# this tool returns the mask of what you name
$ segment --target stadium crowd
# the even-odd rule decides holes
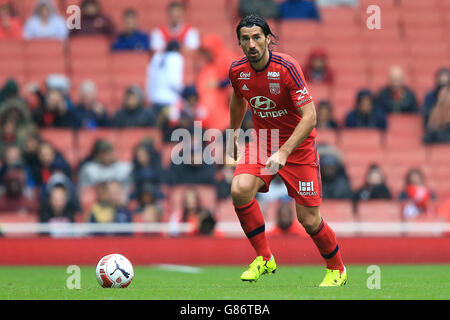
[[[228,101],[230,93],[228,70],[230,63],[239,55],[228,49],[221,37],[211,33],[201,34],[198,29],[184,21],[185,1],[171,2],[167,9],[167,25],[156,27],[150,32],[139,27],[139,11],[131,7],[123,12],[122,26],[117,26],[96,0],[81,0],[81,30],[69,30],[55,3],[49,0],[37,0],[33,14],[25,20],[16,15],[13,3],[3,1],[0,7],[0,41],[51,39],[63,41],[81,36],[102,35],[110,39],[111,51],[135,51],[151,53],[147,69],[146,88],[130,83],[123,94],[122,106],[113,109],[100,100],[98,84],[87,78],[79,85],[78,96],[73,96],[69,77],[65,75],[48,75],[44,85],[30,83],[23,86],[12,77],[0,87],[0,183],[0,213],[35,214],[43,222],[90,222],[94,223],[143,221],[148,222],[191,223],[195,234],[222,236],[221,232],[214,228],[217,219],[214,210],[203,206],[199,192],[189,187],[183,194],[182,207],[177,210],[168,209],[171,186],[190,184],[214,186],[218,200],[229,200],[233,167],[228,165],[182,164],[167,163],[151,136],[137,143],[128,162],[118,158],[115,144],[107,139],[97,139],[87,156],[75,161],[67,158],[67,150],[58,148],[40,134],[43,129],[56,128],[75,132],[104,129],[152,128],[161,132],[163,143],[170,144],[172,132],[180,127],[194,132],[194,121],[202,121],[203,129],[214,128],[225,130],[228,124]],[[421,101],[406,83],[404,71],[400,66],[391,66],[386,85],[378,93],[363,87],[355,93],[354,106],[342,121],[334,118],[334,106],[331,100],[322,99],[316,102],[318,118],[317,129],[338,131],[348,128],[363,128],[384,131],[388,126],[388,115],[396,113],[418,114],[422,116],[424,129],[423,144],[450,143],[450,70],[444,67],[436,71],[435,84]],[[356,209],[359,202],[374,199],[396,199],[403,204],[402,215],[404,219],[414,218],[432,210],[436,194],[427,184],[420,168],[411,168],[406,175],[403,190],[397,194],[392,192],[378,163],[369,164],[363,184],[355,187],[347,174],[340,150],[336,146],[321,144],[319,148],[324,199],[347,199],[352,201]],[[238,8],[240,15],[260,10],[267,18],[320,20],[320,7],[330,5],[357,5],[357,1],[300,1],[288,0],[281,3],[274,1],[240,1]],[[282,201],[277,211],[277,225],[272,234],[288,233],[299,234],[303,232],[294,225],[292,208],[285,204],[287,194],[281,181],[274,180],[269,194],[260,194],[261,203]],[[302,67],[307,83],[333,86],[336,74],[329,62],[327,50],[316,48]],[[201,62],[195,80],[190,83],[184,81],[185,54],[197,53]],[[243,123],[244,129],[252,126],[250,113]],[[175,236],[179,233],[175,227],[168,234]],[[201,150],[192,148],[192,157]]]

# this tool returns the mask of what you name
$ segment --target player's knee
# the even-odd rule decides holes
[[[231,196],[235,204],[243,204],[241,203],[246,201],[248,201],[247,202],[252,200],[254,196],[254,187],[253,182],[245,179],[233,179],[233,181],[231,187]]]
[[[319,226],[321,221],[321,217],[318,208],[311,208],[304,207],[300,208],[297,208],[297,216],[298,220],[308,233],[314,232],[318,227]]]

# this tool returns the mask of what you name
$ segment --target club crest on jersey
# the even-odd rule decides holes
[[[251,76],[251,72],[241,72],[239,76],[238,80],[250,80]]]
[[[267,79],[272,80],[279,80],[280,78],[280,72],[276,72],[270,71],[267,74]]]
[[[269,83],[269,87],[270,91],[271,94],[276,95],[280,94],[280,83]]]

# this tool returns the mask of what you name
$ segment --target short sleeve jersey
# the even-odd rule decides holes
[[[271,142],[270,129],[278,129],[280,147],[291,136],[301,119],[298,109],[311,102],[312,98],[305,82],[301,68],[293,58],[285,54],[270,51],[270,55],[268,63],[262,70],[256,71],[250,64],[246,56],[231,63],[229,75],[236,97],[246,99],[251,110],[254,127],[258,136],[261,129],[267,129],[267,148]],[[299,164],[318,164],[315,140],[317,129],[313,129],[309,136],[289,155],[288,162]]]

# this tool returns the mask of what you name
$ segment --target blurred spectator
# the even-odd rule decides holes
[[[155,28],[152,32],[150,37],[151,45],[151,49],[157,51],[163,51],[171,41],[177,41],[180,45],[181,49],[197,50],[200,44],[199,33],[197,29],[188,24],[185,24],[184,19],[184,7],[182,3],[178,1],[173,1],[168,6],[168,25]]]
[[[107,187],[110,199],[111,199],[111,203],[114,209],[114,215],[115,217],[114,222],[121,223],[128,223],[132,222],[132,216],[131,212],[127,209],[127,200],[128,202],[127,194],[122,185],[120,181],[112,181],[108,182]]]
[[[404,73],[401,67],[397,66],[392,66],[389,72],[389,81],[387,86],[381,90],[376,98],[376,104],[381,108],[387,113],[393,113],[416,112],[418,111],[418,108],[415,95],[409,88],[405,86],[404,81]]]
[[[234,167],[229,165],[223,165],[222,167],[217,169],[216,172],[215,177],[217,193],[217,198],[218,200],[229,199],[231,195],[231,182],[233,177],[234,171]]]
[[[227,49],[222,38],[218,35],[209,33],[203,36],[200,52],[204,62],[204,65],[197,76],[196,85],[200,99],[200,103],[205,109],[205,113],[202,124],[204,128],[213,128],[221,130],[225,130],[229,124],[229,98],[230,94],[229,89],[229,67],[231,63],[236,57],[234,53]]]
[[[123,105],[121,109],[117,111],[114,117],[113,122],[114,127],[118,128],[137,127],[143,127],[154,126],[156,122],[154,114],[147,108],[145,107],[144,103],[145,103],[143,94],[141,89],[137,86],[132,86],[126,89]]]
[[[317,121],[316,128],[321,129],[337,129],[338,125],[333,116],[333,110],[331,104],[328,100],[324,100],[320,101],[317,108],[318,108],[317,115]]]
[[[161,158],[160,154],[156,151],[151,143],[147,142],[142,142],[135,148],[133,160],[133,169],[132,173],[135,191],[137,197],[139,197],[143,190],[143,186],[150,184],[156,187],[154,188],[159,188],[164,176],[162,167],[161,162]],[[154,195],[159,198],[162,196],[159,192]]]
[[[108,186],[107,182],[98,182],[95,186],[96,197],[96,201],[91,207],[89,215],[87,216],[87,220],[90,222],[107,223],[114,222],[115,218],[115,211],[113,206],[111,202],[111,198],[109,193]]]
[[[44,142],[39,145],[37,153],[38,159],[39,167],[34,167],[34,171],[32,172],[34,181],[37,186],[41,186],[47,184],[53,173],[59,172],[64,173],[67,177],[71,178],[72,174],[72,170],[67,162],[64,158],[63,155],[54,149],[51,144]]]
[[[10,40],[14,39],[21,40],[23,36],[22,23],[20,19],[16,16],[13,8],[10,3],[5,3],[0,6],[0,40],[6,39]]]
[[[2,180],[2,184],[4,185],[4,189],[0,197],[0,212],[29,213],[35,213],[37,208],[36,207],[36,203],[29,197],[25,195],[25,191],[26,179],[24,170],[20,168],[14,168],[8,170],[5,174]]]
[[[276,224],[274,228],[268,232],[268,236],[307,236],[307,233],[298,221],[293,209],[290,204],[286,203],[282,203],[278,208],[277,213],[277,217]]]
[[[32,16],[26,21],[24,29],[24,38],[28,40],[33,39],[40,39],[44,38],[49,39],[65,40],[68,36],[68,29],[64,19],[58,13],[52,0],[38,0]]]
[[[450,84],[441,89],[439,93],[438,100],[436,106],[432,109],[429,120],[427,125],[425,139],[424,139],[426,143],[439,143],[450,142]]]
[[[307,0],[286,0],[279,5],[280,15],[281,19],[307,19],[320,20],[319,12],[316,6],[315,1]]]
[[[17,81],[13,79],[10,79],[5,82],[4,86],[0,89],[0,104],[10,99],[15,99],[20,98],[19,93],[19,87]]]
[[[150,62],[147,69],[147,95],[152,104],[152,108],[158,116],[158,126],[166,130],[167,132],[169,113],[170,108],[180,100],[180,96],[183,88],[183,77],[184,59],[179,50],[179,43],[171,41],[168,45],[165,51],[155,53]]]
[[[441,68],[436,72],[435,81],[435,87],[426,94],[424,101],[423,111],[424,115],[424,124],[426,125],[432,110],[435,106],[438,100],[439,93],[442,89],[450,84],[450,70],[447,68]]]
[[[172,160],[169,172],[171,176],[171,184],[214,184],[215,166],[206,164],[203,157],[203,147],[202,142],[194,143],[194,137],[190,141],[181,143],[190,143],[190,149],[183,150],[182,159],[187,161],[180,164],[175,164]],[[186,150],[190,155],[183,155]],[[185,149],[189,146],[185,145]]]
[[[217,221],[213,213],[208,210],[201,212],[198,219],[198,224],[196,228],[191,234],[192,235],[204,236],[217,237],[224,237],[224,233],[216,227],[217,223]]]
[[[105,107],[98,99],[98,93],[96,84],[89,80],[85,80],[87,81],[82,82],[79,89],[80,96],[79,103],[76,107],[81,127],[91,129],[101,127],[108,127],[111,121],[109,118],[107,111]]]
[[[275,19],[279,18],[279,8],[277,2],[273,0],[239,0],[239,16],[242,18],[251,14],[257,14],[267,19]]]
[[[381,199],[391,199],[392,197],[389,189],[386,184],[385,178],[381,169],[377,164],[372,164],[369,168],[366,175],[364,185],[358,190],[353,194],[353,200],[355,211],[356,213],[356,206],[358,202],[362,200],[364,201],[368,200]]]
[[[403,219],[407,220],[415,218],[422,215],[429,215],[432,209],[431,207],[431,203],[435,198],[434,193],[426,186],[423,174],[419,169],[411,169],[406,176],[405,183],[405,187],[399,196],[399,200],[403,203],[402,210],[402,215]]]
[[[352,193],[349,180],[347,175],[339,153],[335,148],[327,146],[319,146],[318,150],[320,157],[320,172],[322,180],[323,199],[351,199]]]
[[[5,147],[13,144],[23,148],[25,142],[26,134],[35,127],[31,121],[31,115],[24,101],[20,99],[15,98],[9,100],[1,105],[0,106],[0,154],[3,153]]]
[[[114,36],[115,32],[115,28],[110,18],[103,14],[100,4],[97,0],[84,0],[81,4],[81,29],[72,29],[69,36],[82,35],[104,35],[110,37]]]
[[[136,211],[142,214],[142,221],[149,223],[158,223],[162,222],[163,215],[163,211],[162,207],[158,204],[158,194],[161,192],[154,185],[149,183],[145,183],[142,187],[139,196],[139,207]]]
[[[27,104],[30,111],[32,111],[36,110],[39,106],[44,104],[45,100],[45,98],[41,90],[37,84],[32,82],[26,85],[24,89],[23,96],[23,97]]]
[[[0,172],[0,184],[1,184],[6,174],[9,170],[18,169],[23,170],[26,178],[26,185],[33,187],[34,183],[31,171],[27,166],[23,158],[21,153],[21,149],[16,145],[8,145],[5,149],[1,159]]]
[[[50,89],[45,96],[45,100],[44,104],[40,105],[37,109],[33,111],[33,118],[36,124],[40,127],[72,128],[76,128],[79,127],[79,120],[77,112],[72,108],[70,108],[68,103],[65,98],[64,94],[61,90],[55,89]]]
[[[306,82],[307,81],[310,83],[324,83],[322,84],[332,85],[334,81],[334,74],[329,66],[328,61],[328,56],[326,52],[322,48],[317,48],[311,52],[305,67],[303,70]]]
[[[374,101],[372,93],[368,90],[362,90],[357,93],[356,104],[354,110],[349,113],[346,118],[346,127],[351,128],[373,128],[385,130],[386,126],[386,114],[381,109],[374,105]]]
[[[67,175],[62,172],[56,172],[51,175],[46,184],[42,189],[40,193],[41,207],[41,222],[49,222],[53,217],[52,211],[51,204],[52,192],[57,188],[62,188],[64,192],[64,201],[59,203],[62,207],[55,211],[63,210],[63,216],[73,222],[74,215],[81,210],[77,191],[75,186]],[[57,192],[61,194],[56,196],[59,200],[63,200],[62,192]],[[57,222],[60,216],[55,213]],[[43,213],[42,209],[45,209]]]
[[[132,170],[131,164],[124,162],[117,161],[112,144],[104,140],[97,140],[93,147],[93,150],[89,158],[81,167],[79,173],[79,184],[80,188],[83,188],[96,185],[102,182],[114,181],[118,181],[125,187],[129,186],[131,170]]]
[[[178,100],[178,102],[171,107],[169,113],[169,130],[164,133],[164,141],[170,141],[171,136],[171,132],[175,129],[180,128],[186,129],[192,132],[194,124],[194,121],[202,121],[206,115],[206,111],[204,106],[199,103],[199,97],[195,86],[186,86],[182,92],[182,99]]]
[[[112,46],[113,51],[131,50],[138,51],[148,51],[150,48],[150,42],[149,35],[139,30],[138,12],[133,9],[126,9],[123,14],[123,33],[120,34],[115,41]]]
[[[178,236],[180,233],[180,223],[189,223],[191,231],[187,234],[193,235],[199,232],[199,229],[201,218],[206,216],[211,215],[211,212],[203,207],[200,200],[200,196],[197,190],[193,189],[187,189],[183,195],[183,199],[182,206],[181,210],[173,212],[169,219],[169,235],[174,236]],[[210,225],[209,230],[210,232]]]
[[[49,192],[48,197],[41,202],[40,215],[40,222],[61,223],[70,223],[74,222],[76,213],[79,211],[79,207],[75,206],[73,202],[69,201],[70,196],[68,191],[63,184],[56,184],[51,187],[48,192]]]
[[[315,0],[317,5],[317,6],[321,7],[336,6],[348,6],[357,7],[358,5],[358,0]]]

